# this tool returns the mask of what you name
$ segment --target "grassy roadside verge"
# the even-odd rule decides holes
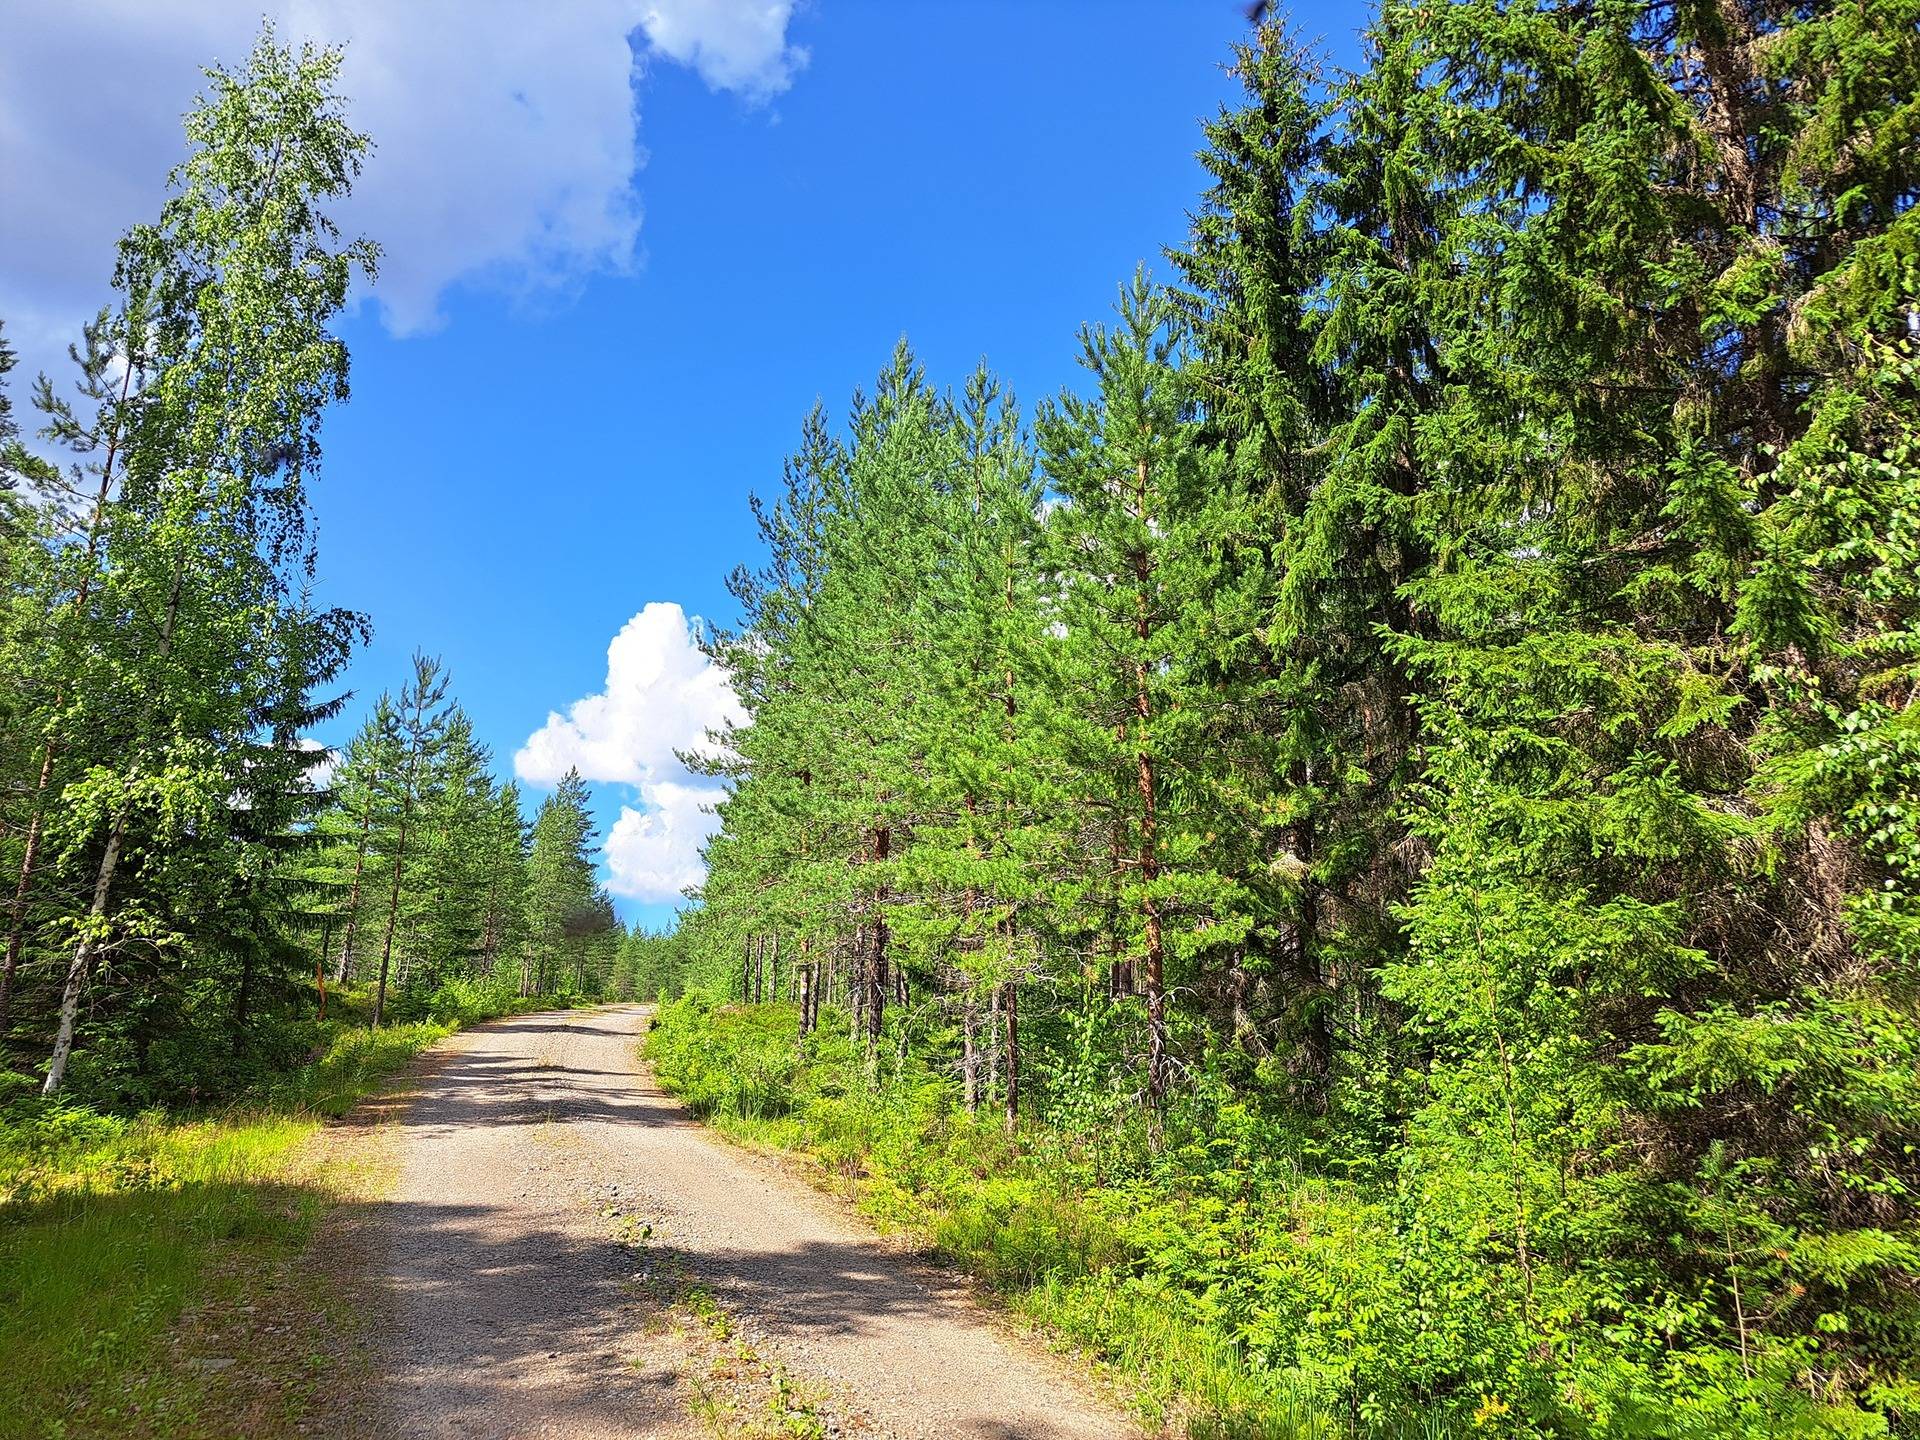
[[[273,1310],[270,1274],[303,1252],[325,1207],[341,1197],[340,1178],[300,1159],[304,1145],[324,1123],[379,1089],[427,1046],[464,1025],[512,1011],[485,1010],[457,1020],[337,1031],[324,1053],[248,1102],[208,1114],[116,1116],[73,1108],[18,1104],[0,1116],[0,1356],[0,1433],[24,1437],[177,1436],[236,1433],[216,1412],[229,1368],[250,1363],[245,1356],[197,1356],[179,1342],[182,1317],[213,1310]],[[317,1384],[329,1357],[315,1354],[275,1356]],[[300,1327],[263,1318],[259,1338],[293,1340]],[[277,1416],[247,1415],[245,1433],[273,1433]],[[518,1008],[551,1008],[547,999]]]
[[[1100,1140],[1034,1126],[1009,1140],[996,1116],[970,1117],[952,1103],[950,1085],[908,1067],[878,1087],[867,1085],[861,1060],[840,1029],[824,1027],[798,1056],[792,1006],[718,1007],[692,1000],[662,1007],[644,1046],[659,1079],[707,1123],[728,1136],[796,1156],[886,1230],[911,1236],[950,1264],[987,1282],[1016,1312],[1108,1367],[1148,1420],[1206,1440],[1426,1440],[1487,1431],[1468,1420],[1436,1414],[1401,1421],[1344,1413],[1322,1404],[1311,1379],[1259,1367],[1209,1310],[1203,1269],[1251,1263],[1230,1240],[1254,1193],[1243,1175],[1210,1173],[1208,1156],[1170,1155],[1143,1170],[1124,1136],[1103,1152]],[[1314,1207],[1308,1223],[1361,1228],[1367,1221],[1330,1193],[1302,1201]]]

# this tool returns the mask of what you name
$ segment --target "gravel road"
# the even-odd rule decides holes
[[[549,1436],[579,1440],[711,1434],[687,1414],[687,1388],[646,1341],[650,1302],[635,1282],[654,1268],[686,1266],[760,1352],[830,1397],[844,1432],[874,1436],[1051,1440],[1118,1440],[1141,1433],[1058,1362],[982,1313],[955,1287],[894,1254],[840,1207],[773,1165],[710,1136],[642,1070],[636,1054],[644,1006],[522,1016],[454,1036],[391,1132],[399,1167],[394,1193],[373,1217],[367,1255],[393,1288],[376,1361],[394,1428],[405,1435],[496,1440]],[[620,1228],[652,1227],[638,1250],[619,1239]]]

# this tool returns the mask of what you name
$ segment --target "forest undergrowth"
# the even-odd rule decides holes
[[[1490,1393],[1471,1406],[1388,1413],[1389,1389],[1411,1383],[1418,1357],[1396,1353],[1385,1319],[1392,1278],[1385,1271],[1391,1220],[1386,1207],[1360,1184],[1310,1175],[1300,1154],[1276,1153],[1271,1132],[1244,1103],[1213,1106],[1201,1098],[1169,1112],[1157,1141],[1144,1121],[1082,1095],[1084,1126],[1026,1122],[1010,1137],[994,1114],[970,1115],[952,1099],[952,1084],[915,1053],[895,1052],[872,1079],[846,1026],[824,1023],[797,1047],[794,1005],[720,1006],[698,995],[662,1007],[643,1047],[661,1081],[724,1135],[798,1156],[885,1230],[909,1236],[992,1287],[1017,1313],[1104,1365],[1147,1418],[1205,1440],[1426,1440],[1502,1433],[1506,1404]],[[1257,1358],[1280,1325],[1326,1324],[1329,1339],[1318,1367],[1272,1368]],[[1353,1380],[1364,1379],[1375,1398],[1355,1402]],[[1283,1294],[1292,1319],[1272,1308]]]

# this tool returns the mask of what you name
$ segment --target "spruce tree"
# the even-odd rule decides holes
[[[542,804],[533,825],[525,894],[529,965],[523,975],[522,994],[543,994],[559,983],[570,960],[579,972],[581,953],[589,938],[604,928],[598,889],[594,879],[595,829],[589,808],[590,795],[577,770],[571,769]]]

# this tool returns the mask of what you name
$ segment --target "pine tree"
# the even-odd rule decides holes
[[[1245,943],[1251,923],[1244,886],[1211,866],[1207,760],[1199,746],[1214,688],[1190,664],[1204,619],[1193,560],[1222,518],[1213,502],[1224,493],[1217,456],[1202,444],[1184,369],[1185,330],[1171,299],[1141,274],[1122,292],[1116,328],[1083,331],[1083,363],[1098,384],[1097,399],[1066,395],[1042,412],[1037,427],[1048,484],[1064,501],[1048,518],[1074,710],[1065,733],[1083,807],[1113,816],[1120,830],[1111,883],[1127,947],[1137,953],[1148,1015],[1146,1097],[1157,1111],[1173,1083],[1169,994],[1176,968],[1189,973],[1205,955]]]
[[[410,862],[417,862],[421,828],[444,791],[441,767],[450,739],[456,708],[447,703],[448,678],[437,659],[416,652],[413,662],[414,675],[396,702],[382,712],[389,727],[381,746],[396,757],[396,767],[380,778],[386,832],[382,838],[388,874],[388,894],[372,1024],[378,1029],[384,1016],[396,934],[412,894],[407,888]]]
[[[605,921],[594,876],[595,828],[589,809],[590,795],[577,770],[571,769],[542,804],[533,826],[531,849],[527,863],[526,914],[529,965],[523,973],[522,994],[543,994],[559,983],[570,960],[576,964],[576,978],[584,979],[581,955],[588,938],[600,932]]]
[[[480,840],[484,882],[478,961],[483,974],[492,977],[501,956],[519,954],[524,946],[530,834],[522,810],[518,785],[508,782],[493,789]]]
[[[1019,978],[1044,966],[1039,904],[1048,872],[1058,863],[1062,832],[1054,820],[1064,799],[1044,725],[1050,684],[1041,607],[1040,480],[1014,407],[984,368],[971,377],[960,403],[941,418],[947,446],[957,448],[943,462],[933,509],[934,564],[912,614],[922,676],[908,721],[915,755],[917,823],[900,867],[909,894],[898,921],[907,939],[960,991],[962,1096],[971,1110],[985,1098],[982,1001],[1000,1016],[1002,1096],[1010,1128],[1019,1108]]]

